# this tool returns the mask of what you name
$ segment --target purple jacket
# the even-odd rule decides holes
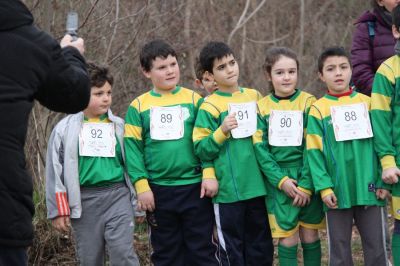
[[[394,50],[395,40],[392,34],[391,26],[388,25],[375,11],[367,11],[359,17],[355,24],[356,26],[353,37],[351,52],[351,60],[353,67],[353,77],[352,77],[354,84],[358,91],[369,96],[370,96],[375,72],[383,61],[395,54]],[[375,35],[372,39],[369,34],[368,21],[375,21],[375,27],[374,29]]]

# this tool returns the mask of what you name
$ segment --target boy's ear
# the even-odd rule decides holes
[[[319,79],[323,82],[325,82],[325,80],[321,72],[318,71],[318,75]]]
[[[141,68],[142,72],[146,78],[151,78],[150,73],[150,71],[147,71],[143,68]]]
[[[202,88],[202,84],[201,80],[200,80],[196,78],[194,82],[195,87],[198,88]]]
[[[398,29],[397,30],[396,25],[392,25],[392,33],[395,39],[400,39],[400,33]]]

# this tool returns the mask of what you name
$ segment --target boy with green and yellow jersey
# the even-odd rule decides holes
[[[46,161],[46,202],[49,218],[56,229],[64,233],[68,231],[71,223],[76,243],[77,258],[80,264],[96,266],[104,263],[106,246],[110,257],[110,263],[116,265],[140,265],[133,248],[134,216],[133,210],[136,204],[135,193],[132,182],[126,174],[123,147],[124,121],[120,118],[113,115],[110,109],[113,78],[107,68],[90,63],[88,67],[91,80],[91,93],[89,105],[83,112],[67,116],[58,123],[54,129],[49,140]]]
[[[217,84],[218,90],[206,98],[198,113],[193,134],[195,150],[200,159],[214,166],[219,185],[218,195],[214,199],[214,209],[219,241],[223,254],[221,258],[222,265],[272,265],[273,249],[271,234],[266,216],[265,200],[266,190],[262,174],[259,169],[253,147],[252,138],[257,126],[256,107],[256,101],[262,97],[256,90],[238,87],[238,81],[239,69],[232,50],[225,44],[220,42],[210,42],[201,50],[200,61],[202,68],[207,71]]]
[[[218,184],[212,171],[206,171],[202,180],[202,170],[200,160],[195,156],[193,148],[192,135],[195,119],[201,98],[197,93],[177,85],[180,73],[175,51],[170,45],[161,40],[155,40],[146,44],[141,50],[140,59],[143,74],[152,81],[153,86],[152,90],[136,98],[129,107],[126,115],[124,143],[127,161],[127,172],[132,179],[138,194],[138,205],[141,210],[147,211],[148,221],[151,227],[151,242],[153,249],[151,260],[154,265],[218,265],[218,261],[215,255],[217,250],[212,242],[213,224],[214,216],[210,197],[214,196],[218,190]]]
[[[400,84],[400,12],[400,7],[398,6],[392,10],[393,25],[392,28],[393,35],[397,40],[396,49],[396,54],[382,63],[378,69],[374,78],[371,97],[371,115],[375,140],[375,148],[382,166],[382,179],[386,184],[391,184],[392,194],[392,205],[394,221],[394,228],[392,242],[392,253],[395,266],[400,265],[400,183],[398,182],[400,174],[399,165],[400,167],[400,135],[399,131],[400,121],[400,102],[399,98]]]
[[[383,185],[379,177],[378,161],[373,146],[372,130],[369,118],[370,98],[354,91],[349,87],[351,68],[348,55],[342,47],[333,47],[325,50],[320,56],[318,61],[319,77],[328,86],[328,92],[311,106],[308,120],[307,135],[307,153],[315,190],[321,192],[321,196],[325,206],[329,239],[330,265],[352,265],[351,246],[351,239],[353,220],[357,227],[363,242],[364,261],[366,265],[386,265],[387,257],[384,245],[385,241],[384,229],[383,208],[388,191],[382,188]]]

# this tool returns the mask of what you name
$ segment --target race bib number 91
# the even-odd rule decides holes
[[[152,107],[150,110],[150,133],[151,139],[158,140],[174,140],[182,138],[184,134],[184,114],[182,106],[174,106],[172,107]]]
[[[231,103],[228,105],[229,109],[229,114],[236,113],[235,117],[238,123],[238,127],[230,131],[233,138],[245,138],[251,136],[256,132],[257,128],[257,117],[256,102],[249,102],[247,103]]]
[[[79,135],[79,156],[104,157],[115,157],[115,146],[116,144],[115,131],[113,123],[83,123],[81,131]]]
[[[369,138],[373,137],[372,127],[371,126],[369,114],[367,107],[365,103],[359,103],[357,104],[346,105],[338,106],[331,106],[331,117],[336,141],[341,141],[361,139]]]

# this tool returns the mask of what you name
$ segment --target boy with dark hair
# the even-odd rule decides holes
[[[206,97],[211,94],[218,89],[218,88],[215,81],[214,80],[211,76],[209,72],[205,71],[202,67],[199,60],[197,60],[195,66],[195,71],[196,77],[195,82],[195,86],[203,91],[204,97]]]
[[[200,62],[203,69],[209,72],[217,84],[218,90],[206,98],[199,111],[196,121],[193,136],[196,154],[204,161],[214,165],[219,185],[218,195],[214,199],[214,209],[217,227],[219,243],[222,248],[222,265],[272,265],[273,255],[273,247],[270,229],[266,215],[265,199],[266,191],[264,180],[258,166],[253,146],[252,137],[257,127],[257,120],[256,101],[261,98],[259,92],[253,89],[243,88],[238,86],[239,68],[231,48],[224,43],[218,42],[210,42],[200,52]]]
[[[180,73],[175,51],[169,44],[161,40],[155,40],[146,44],[141,50],[140,58],[143,74],[152,81],[153,88],[148,92],[134,99],[128,109],[126,116],[125,133],[124,142],[126,147],[127,169],[128,174],[132,178],[138,194],[138,205],[141,210],[147,211],[149,223],[151,227],[151,242],[153,249],[151,258],[154,265],[218,265],[216,254],[216,248],[212,242],[213,224],[214,217],[212,209],[211,198],[218,192],[218,184],[212,171],[206,170],[202,178],[200,161],[194,154],[192,138],[192,132],[201,97],[196,93],[188,89],[178,86]]]
[[[382,170],[382,180],[388,184],[392,184],[392,203],[394,222],[394,228],[392,242],[392,253],[395,266],[400,265],[400,187],[399,180],[400,172],[399,168],[400,164],[400,136],[399,132],[400,120],[400,101],[398,96],[400,89],[400,31],[400,6],[393,8],[392,15],[393,22],[392,29],[393,36],[397,40],[395,50],[396,54],[383,62],[376,72],[372,89],[371,102],[371,113],[372,121],[375,137],[375,149],[381,162]]]
[[[382,188],[383,185],[379,177],[378,161],[373,146],[373,135],[369,117],[370,103],[370,98],[351,89],[349,85],[351,76],[351,66],[348,55],[342,47],[331,47],[322,52],[318,60],[318,67],[319,77],[327,86],[328,92],[311,106],[309,114],[306,140],[307,152],[312,178],[316,192],[320,192],[326,213],[329,247],[329,259],[330,265],[352,265],[351,244],[351,239],[353,220],[362,238],[365,265],[386,265],[387,258],[385,247],[383,208],[388,191]]]
[[[49,139],[46,162],[46,200],[48,212],[48,218],[52,220],[52,225],[60,232],[67,232],[71,223],[76,242],[77,257],[80,265],[103,265],[106,245],[110,256],[111,265],[140,265],[133,249],[134,218],[135,192],[130,180],[124,171],[123,141],[124,123],[122,119],[113,115],[110,109],[113,78],[106,67],[91,63],[87,65],[91,83],[91,95],[88,107],[82,112],[68,116],[59,122],[54,129]]]

